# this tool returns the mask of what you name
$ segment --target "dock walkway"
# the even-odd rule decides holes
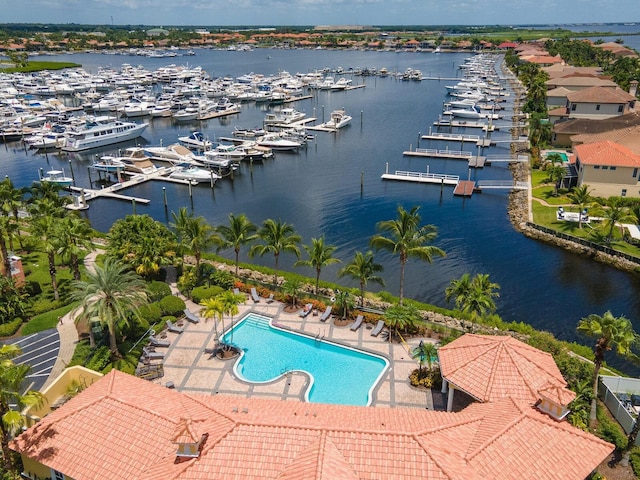
[[[408,181],[422,183],[427,183],[447,185],[457,185],[459,181],[459,176],[455,175],[451,175],[434,173],[429,173],[405,171],[396,171],[393,173],[386,173],[381,175],[382,180],[393,180]]]

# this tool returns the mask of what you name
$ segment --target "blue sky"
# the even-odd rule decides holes
[[[169,25],[296,25],[428,25],[441,24],[488,25],[499,24],[503,25],[553,23],[623,22],[640,21],[640,12],[637,18],[628,18],[637,12],[637,0],[509,0],[505,1],[487,0],[19,0],[0,0],[0,23],[34,22],[39,23],[119,24],[164,26]]]

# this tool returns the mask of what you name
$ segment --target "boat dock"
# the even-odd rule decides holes
[[[386,173],[381,175],[382,180],[396,180],[423,183],[428,183],[446,185],[457,185],[459,181],[459,176],[455,175],[449,175],[445,174],[402,171],[396,171],[393,173]]]
[[[475,189],[475,182],[466,180],[458,183],[454,189],[453,194],[456,196],[464,196],[471,197]]]
[[[155,173],[145,174],[135,174],[131,176],[129,180],[117,183],[101,189],[93,189],[74,186],[68,187],[72,191],[81,193],[78,202],[68,206],[68,208],[77,210],[86,208],[86,203],[91,200],[98,198],[108,198],[121,200],[143,204],[150,204],[149,199],[118,193],[120,191],[140,184],[150,180],[158,180],[187,185],[194,185],[188,180],[173,178],[167,176],[177,169],[173,167],[161,167]]]
[[[421,139],[427,140],[431,140],[452,141],[464,143],[465,142],[474,143],[480,147],[487,147],[491,146],[494,142],[492,143],[491,139],[485,138],[478,135],[468,135],[448,133],[429,133],[429,134],[421,136]]]
[[[362,84],[354,85],[350,85],[344,88],[343,90],[352,90],[361,88],[365,88],[366,85],[364,83]]]
[[[206,120],[221,117],[232,115],[240,113],[240,108],[236,108],[223,111],[214,111],[206,113],[202,115],[199,115],[195,118],[198,120]]]
[[[495,125],[486,123],[484,122],[470,121],[454,120],[440,119],[435,121],[433,125],[437,127],[462,128],[479,128],[485,131],[493,131],[497,129]]]
[[[478,155],[474,155],[471,151],[457,151],[445,149],[446,150],[426,149],[417,148],[414,150],[403,151],[403,156],[413,156],[433,158],[455,159],[468,161],[469,167],[476,168],[484,168],[486,161],[486,157]]]
[[[286,104],[294,102],[313,98],[313,95],[307,95],[303,96],[294,96],[285,98],[282,103]]]

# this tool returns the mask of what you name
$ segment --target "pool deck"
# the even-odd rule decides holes
[[[202,319],[197,324],[184,321],[182,333],[164,332],[171,344],[169,348],[157,348],[156,351],[166,353],[163,360],[164,376],[154,382],[165,385],[170,381],[180,392],[189,393],[236,395],[246,397],[258,397],[285,400],[302,401],[308,384],[308,376],[303,373],[291,373],[272,382],[261,384],[251,384],[237,378],[232,369],[237,359],[221,360],[206,352],[215,345],[214,319]],[[409,373],[418,366],[402,344],[388,342],[380,337],[370,336],[372,325],[364,324],[356,332],[350,331],[350,325],[337,327],[330,319],[325,324],[312,314],[302,319],[297,313],[284,312],[284,304],[276,301],[268,305],[263,298],[258,304],[248,299],[246,303],[240,306],[240,313],[233,318],[236,322],[251,312],[269,317],[282,326],[314,336],[319,335],[345,345],[356,347],[385,356],[391,365],[374,391],[372,405],[379,407],[410,407],[443,410],[446,404],[445,396],[438,390],[430,391],[420,390],[411,386],[408,379]],[[428,338],[411,338],[408,343],[411,349],[421,341],[434,341]],[[198,312],[202,307],[187,300],[187,307],[193,312]],[[461,408],[466,404],[461,395],[456,395],[462,401],[456,409]],[[225,328],[229,327],[230,318],[225,317]],[[218,322],[218,331],[223,326]]]

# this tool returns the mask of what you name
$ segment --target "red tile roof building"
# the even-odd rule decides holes
[[[18,437],[11,446],[23,455],[25,471],[42,477],[60,474],[76,480],[125,478],[129,480],[272,479],[331,479],[439,479],[474,480],[583,479],[612,452],[613,446],[564,422],[559,422],[533,408],[507,398],[494,403],[471,405],[461,412],[452,413],[403,408],[393,409],[316,404],[227,396],[189,395],[113,370]],[[194,448],[194,456],[184,455],[184,446]]]
[[[598,142],[576,145],[574,149],[577,158],[576,163],[578,174],[578,186],[587,185],[592,195],[607,198],[613,196],[627,196],[636,198],[640,197],[640,157],[628,148],[612,141],[606,140]]]

